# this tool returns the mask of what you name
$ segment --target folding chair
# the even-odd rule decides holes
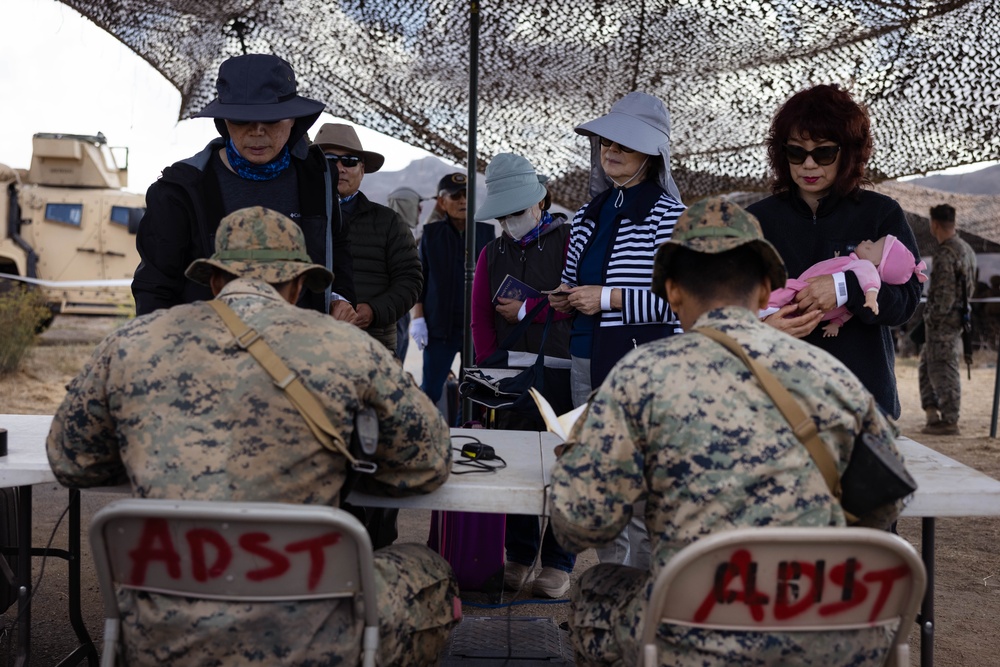
[[[116,587],[201,599],[271,602],[361,597],[364,604],[363,667],[374,667],[378,642],[378,617],[371,543],[363,525],[346,512],[332,507],[282,504],[126,499],[110,503],[94,515],[90,528],[90,540],[105,610],[105,634],[101,667],[113,667],[119,650],[120,615],[116,595]]]
[[[886,626],[898,621],[886,664],[901,667],[909,667],[908,635],[917,615],[926,584],[926,571],[915,549],[901,538],[883,531],[861,528],[752,527],[723,532],[700,539],[680,551],[666,565],[656,579],[644,623],[639,660],[640,667],[656,667],[661,664],[656,643],[657,628],[660,623],[710,630],[761,632],[830,632]]]

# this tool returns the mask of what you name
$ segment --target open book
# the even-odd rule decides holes
[[[549,430],[559,436],[565,441],[573,426],[585,411],[587,406],[586,403],[562,415],[557,416],[554,410],[550,404],[541,394],[537,389],[531,387],[529,391],[537,406]]]

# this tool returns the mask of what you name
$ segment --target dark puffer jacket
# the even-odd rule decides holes
[[[343,219],[348,229],[353,258],[354,282],[358,304],[367,303],[373,311],[373,319],[366,331],[392,351],[396,350],[396,322],[416,303],[423,285],[422,267],[413,236],[404,222],[391,208],[369,201],[360,191],[350,206],[344,206]]]

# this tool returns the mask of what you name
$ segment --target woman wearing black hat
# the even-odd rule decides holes
[[[306,294],[298,303],[350,322],[355,318],[352,264],[347,230],[341,225],[336,196],[336,176],[331,174],[321,151],[308,145],[304,136],[323,110],[323,103],[296,95],[295,75],[287,62],[273,55],[251,54],[228,59],[221,64],[217,84],[218,97],[196,116],[214,118],[221,136],[196,155],[168,167],[146,193],[147,210],[141,222],[136,241],[141,260],[132,284],[137,316],[181,303],[212,298],[208,289],[185,278],[184,270],[192,261],[212,255],[216,228],[224,215],[247,206],[262,205],[290,217],[302,228],[311,260],[334,271],[333,287],[324,294]]]

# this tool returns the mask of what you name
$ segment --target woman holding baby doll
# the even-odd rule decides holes
[[[775,114],[766,142],[773,179],[771,196],[748,207],[760,222],[765,238],[779,250],[789,275],[800,275],[817,262],[851,254],[862,241],[892,235],[915,256],[919,256],[914,236],[899,205],[892,199],[863,187],[871,185],[864,172],[874,149],[868,113],[847,91],[835,85],[819,85],[794,94]],[[907,322],[918,304],[921,287],[916,273],[901,285],[882,283],[875,310],[865,307],[865,291],[853,272],[839,272],[808,278],[808,284],[795,295],[794,301],[764,319],[767,323],[794,336],[805,339],[836,356],[861,379],[886,414],[898,419],[900,412],[894,369],[894,346],[890,328]],[[853,316],[835,337],[824,337],[819,325],[824,313],[843,305]]]

